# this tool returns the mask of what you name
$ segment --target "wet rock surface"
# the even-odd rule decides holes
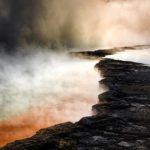
[[[109,90],[99,96],[99,104],[94,105],[92,108],[95,113],[96,111],[96,116],[86,117],[82,118],[79,122],[75,123],[68,122],[63,124],[58,125],[38,131],[33,137],[27,139],[14,142],[5,146],[0,150],[55,150],[59,149],[64,150],[127,150],[150,150],[150,77],[150,67],[137,63],[120,61],[116,60],[108,59],[102,59],[96,66],[101,72],[104,77],[104,79],[99,83],[105,85]]]

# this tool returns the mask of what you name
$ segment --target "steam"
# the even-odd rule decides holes
[[[93,48],[100,47],[123,46],[141,44],[149,44],[150,40],[150,23],[149,19],[150,15],[149,8],[150,10],[150,0],[145,0],[141,1],[137,0],[132,1],[128,0],[124,1],[120,0],[113,0],[109,1],[103,0],[78,0],[74,1],[66,0],[25,0],[1,0],[0,5],[0,42],[2,46],[6,47],[10,50],[19,45],[19,46],[38,45],[45,45],[52,48],[68,47],[75,48]]]
[[[14,56],[4,54],[0,54],[4,57],[0,57],[0,133],[1,131],[0,146],[14,140],[30,136],[38,130],[58,123],[69,121],[78,121],[81,117],[85,116],[92,115],[91,106],[98,102],[97,96],[101,90],[99,90],[98,84],[99,76],[94,69],[94,65],[96,64],[96,61],[90,60],[83,60],[69,57],[65,52],[61,53],[53,53],[48,49],[43,51],[39,48],[29,48],[21,51],[25,51],[23,54],[19,53]]]
[[[10,117],[18,114],[25,113],[31,107],[41,106],[45,105],[49,107],[49,112],[51,112],[53,116],[56,120],[62,120],[57,118],[68,118],[67,116],[70,116],[70,119],[77,120],[82,116],[90,112],[92,103],[96,102],[98,91],[97,82],[98,76],[94,70],[93,67],[96,62],[94,61],[83,60],[70,58],[64,54],[57,55],[56,53],[50,53],[45,50],[45,52],[42,52],[26,54],[26,56],[16,56],[12,57],[6,55],[6,56],[0,59],[0,82],[1,80],[0,89],[0,109],[1,111],[0,116],[0,120],[6,119]],[[40,116],[41,111],[36,114]],[[64,115],[62,115],[63,111],[66,111]],[[56,109],[56,114],[54,113]]]
[[[148,65],[150,65],[150,49],[142,49],[144,50],[138,49],[140,50],[133,50],[135,51],[131,50],[126,51],[118,53],[117,53],[111,56],[107,56],[107,58],[120,59],[118,60],[130,61],[142,63]]]

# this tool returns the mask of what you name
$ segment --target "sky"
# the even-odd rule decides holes
[[[92,115],[91,106],[98,102],[97,95],[106,90],[98,85],[98,81],[102,78],[96,70],[94,70],[94,66],[98,60],[88,60],[71,57],[67,54],[71,51],[88,50],[94,50],[100,48],[108,48],[124,46],[141,45],[150,45],[150,1],[148,0],[90,0],[4,0],[0,0],[0,136],[0,146],[17,139],[24,138],[32,135],[41,128],[47,127],[61,122],[70,121],[74,122],[79,120],[82,116]],[[136,52],[131,51],[119,53],[108,57],[124,60],[130,60],[150,64],[149,49],[143,50],[134,51]]]

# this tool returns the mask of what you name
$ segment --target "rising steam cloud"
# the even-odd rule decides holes
[[[121,0],[76,0],[74,1],[66,0],[2,0],[0,2],[0,41],[1,45],[10,49],[11,49],[19,45],[20,46],[32,44],[45,45],[54,48],[65,47],[86,48],[108,46],[118,46],[136,44],[146,44],[150,42],[150,22],[148,19],[150,16],[149,8],[150,10],[150,0],[145,0],[141,1],[137,0],[132,1],[128,0],[123,1]]]
[[[28,53],[17,54],[12,56],[5,54],[1,54],[4,56],[0,58],[0,131],[1,135],[0,140],[0,146],[17,139],[24,138],[30,136],[40,129],[59,123],[69,121],[78,121],[82,116],[92,115],[91,106],[98,102],[97,96],[101,90],[99,90],[98,85],[99,76],[94,69],[94,65],[96,64],[96,61],[90,60],[83,60],[75,58],[70,57],[64,53],[54,53],[47,49],[43,51],[39,48],[34,49],[33,46],[30,50],[24,50]]]
[[[53,115],[47,120],[61,120],[63,117],[67,119],[68,117],[72,120],[76,120],[80,118],[84,113],[91,114],[91,104],[97,101],[98,87],[97,82],[99,78],[98,74],[93,70],[96,61],[83,60],[72,58],[63,53],[59,55],[55,53],[49,52],[46,49],[45,52],[27,53],[26,56],[22,55],[14,56],[3,55],[3,58],[0,58],[0,113],[0,120],[6,120],[13,116],[19,115],[28,111],[30,107],[35,107],[39,105],[49,106],[49,115]],[[58,113],[62,113],[66,110],[66,114],[62,116]],[[79,112],[79,116],[77,115],[71,115],[71,110],[74,114]],[[43,112],[38,111],[37,116]],[[46,123],[45,117],[43,115],[44,123]],[[75,106],[79,103],[84,105],[77,105],[77,109]],[[90,105],[87,103],[91,103]],[[55,119],[58,117],[59,119]],[[89,111],[86,110],[89,109]]]

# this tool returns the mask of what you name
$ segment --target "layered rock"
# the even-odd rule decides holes
[[[33,137],[23,140],[19,141],[9,144],[0,150],[58,150],[56,149],[65,150],[126,150],[124,149],[133,150],[150,150],[150,77],[150,67],[137,63],[120,61],[116,60],[108,59],[102,59],[96,66],[101,72],[104,77],[99,83],[105,85],[109,90],[99,96],[99,104],[97,104],[92,107],[94,112],[97,114],[94,116],[82,118],[79,122],[73,123],[69,122],[51,127],[46,129],[43,129],[36,133]]]

